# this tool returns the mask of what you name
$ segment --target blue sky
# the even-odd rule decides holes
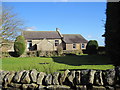
[[[64,34],[80,34],[86,38],[88,40],[97,40],[99,44],[100,45],[104,45],[104,39],[102,36],[103,33],[104,35],[104,26],[106,18],[105,12],[106,8],[106,2],[5,2],[2,4],[8,5],[14,7],[14,9],[13,9],[15,13],[18,13],[19,17],[24,20],[24,25],[29,28],[25,28],[28,30],[41,31],[52,31],[56,29],[56,28],[60,28],[61,33]]]

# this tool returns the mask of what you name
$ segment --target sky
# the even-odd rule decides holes
[[[22,19],[24,22],[25,27],[27,27],[26,30],[37,31],[55,31],[57,27],[58,28],[59,28],[61,33],[64,34],[80,34],[88,40],[97,40],[100,46],[103,46],[104,44],[104,38],[101,36],[104,34],[105,30],[104,25],[105,25],[106,15],[105,16],[106,8],[106,2],[4,2],[1,4],[7,5],[11,7],[13,7],[13,11],[18,14],[18,17]]]

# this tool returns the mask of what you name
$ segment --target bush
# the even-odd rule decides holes
[[[105,55],[106,54],[105,47],[103,46],[99,46],[98,49],[98,54],[101,55]]]
[[[37,51],[27,51],[26,53],[26,57],[36,57],[37,55]]]
[[[2,57],[11,57],[9,53],[10,52],[2,52]]]
[[[14,48],[15,52],[18,56],[20,56],[24,53],[25,49],[25,45],[23,43],[19,42],[15,42],[14,44]]]
[[[38,57],[42,56],[46,57],[50,57],[57,56],[57,52],[55,51],[36,51],[36,56]]]
[[[62,52],[66,55],[78,55],[83,54],[82,50],[66,50]]]
[[[14,50],[16,54],[18,57],[22,55],[24,53],[25,49],[25,40],[23,36],[18,36],[15,41],[14,44]]]
[[[51,57],[58,56],[57,51],[27,51],[26,53],[26,57]]]
[[[45,55],[42,56],[49,57],[58,56],[56,51],[43,51],[41,52]]]
[[[98,46],[98,44],[96,40],[90,40],[87,44],[86,49],[88,54],[97,54]]]
[[[61,45],[58,45],[57,50],[58,55],[62,55],[63,53],[63,49]]]
[[[82,50],[83,54],[87,54],[87,50],[85,49],[86,50]]]
[[[39,57],[40,57],[40,55],[41,51],[36,51],[36,56]]]
[[[16,37],[16,41],[15,39],[16,42],[21,42],[21,43],[25,42],[25,41],[24,37],[20,35],[21,36]]]

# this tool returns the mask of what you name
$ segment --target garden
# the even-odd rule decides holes
[[[52,73],[55,72],[62,72],[66,70],[67,69],[71,70],[88,69],[96,69],[103,70],[115,68],[114,67],[112,63],[114,63],[104,54],[102,54],[98,53],[98,45],[97,41],[93,40],[89,41],[87,46],[86,49],[88,54],[83,54],[83,52],[79,51],[66,52],[62,52],[64,51],[60,49],[62,48],[58,48],[58,50],[53,52],[44,52],[44,55],[45,56],[40,56],[41,53],[43,53],[42,51],[35,51],[25,52],[25,44],[21,42],[24,42],[24,38],[22,36],[18,36],[16,39],[14,47],[15,51],[14,54],[16,55],[12,55],[15,57],[11,57],[9,54],[11,53],[3,53],[3,55],[7,55],[10,57],[3,57],[1,61],[2,66],[2,70],[12,71],[29,70],[35,69],[39,71],[40,72]],[[26,56],[25,54],[26,52]]]
[[[71,56],[73,55],[69,55],[67,56],[51,57],[21,57],[15,58],[17,57],[4,58],[1,60],[2,66],[2,70],[15,71],[26,70],[30,70],[35,69],[39,71],[40,72],[44,72],[48,73],[59,72],[65,71],[67,69],[71,70],[88,69],[97,69],[102,70],[111,69],[115,67],[112,64],[112,62],[108,57],[100,55],[77,55]]]

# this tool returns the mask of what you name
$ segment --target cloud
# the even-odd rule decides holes
[[[33,31],[37,28],[34,26],[30,27],[26,27],[25,30],[28,31]]]
[[[88,35],[87,38],[90,38],[88,39],[92,38],[92,35]]]

